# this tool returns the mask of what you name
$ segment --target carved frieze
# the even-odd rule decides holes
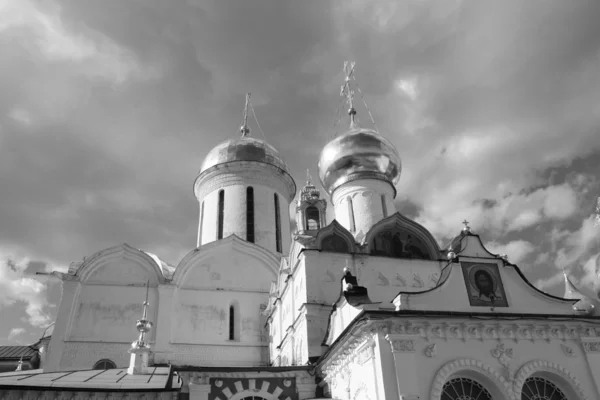
[[[411,352],[415,352],[415,345],[414,340],[410,340],[404,339],[402,340],[390,340],[391,348],[392,346],[392,351],[395,353],[404,352],[402,353]]]
[[[584,341],[583,344],[584,351],[587,353],[599,353],[600,351],[600,341]]]

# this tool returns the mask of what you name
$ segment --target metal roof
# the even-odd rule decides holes
[[[75,389],[85,391],[162,391],[179,390],[182,384],[181,378],[168,367],[151,367],[148,374],[140,375],[128,375],[125,368],[101,370],[87,370],[52,372],[44,373],[42,369],[35,370],[10,372],[0,374],[0,390],[4,387],[19,388],[23,390],[71,390]]]
[[[37,354],[37,350],[31,346],[0,346],[0,361],[13,360],[19,360],[22,356],[23,360],[29,360]]]

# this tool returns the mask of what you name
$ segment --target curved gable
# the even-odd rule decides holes
[[[173,276],[173,281],[179,288],[234,288],[254,290],[268,290],[270,283],[276,279],[281,259],[269,251],[257,245],[241,239],[234,234],[224,239],[209,243],[193,250],[184,257],[177,267]]]
[[[165,280],[161,270],[152,257],[140,250],[134,248],[126,244],[122,244],[98,252],[81,264],[77,269],[75,273],[83,283],[108,283],[118,285],[137,284],[150,281],[151,285],[155,285],[159,283],[164,283]]]
[[[316,241],[317,248],[321,251],[347,253],[356,253],[357,250],[353,235],[336,220],[333,220],[329,225],[319,230],[316,236]]]
[[[438,260],[440,257],[440,250],[436,241],[428,230],[421,225],[397,212],[389,217],[378,222],[368,231],[362,243],[367,245],[370,254],[402,258],[417,258],[433,260]]]

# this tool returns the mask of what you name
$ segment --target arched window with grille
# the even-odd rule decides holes
[[[217,239],[222,239],[223,237],[224,214],[224,190],[220,190],[219,192],[218,207],[218,218],[217,235]]]
[[[459,377],[450,380],[444,384],[440,400],[493,400],[492,396],[489,391],[477,382],[471,379]]]
[[[112,369],[116,368],[116,364],[112,361],[108,359],[101,359],[94,364],[93,369],[96,370],[101,370]]]
[[[523,386],[521,394],[521,400],[568,400],[566,396],[560,388],[552,382],[546,379],[539,377],[531,377],[526,379]]]
[[[253,187],[248,187],[246,195],[246,241],[254,243],[255,239],[255,235],[254,212],[254,192]]]

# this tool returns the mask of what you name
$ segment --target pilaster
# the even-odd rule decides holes
[[[60,304],[53,333],[44,362],[44,372],[51,372],[60,370],[60,363],[63,353],[65,344],[73,315],[76,309],[75,304],[81,284],[78,280],[74,279],[62,280],[62,292]]]
[[[388,334],[385,338],[390,344],[393,357],[398,386],[399,398],[402,400],[414,400],[419,399],[419,390],[416,363],[415,350],[415,337],[397,334]]]
[[[157,315],[155,339],[154,349],[155,353],[159,353],[165,351],[169,348],[171,328],[171,319],[173,315],[173,301],[175,289],[175,285],[169,284],[162,284],[158,286],[158,311]]]

